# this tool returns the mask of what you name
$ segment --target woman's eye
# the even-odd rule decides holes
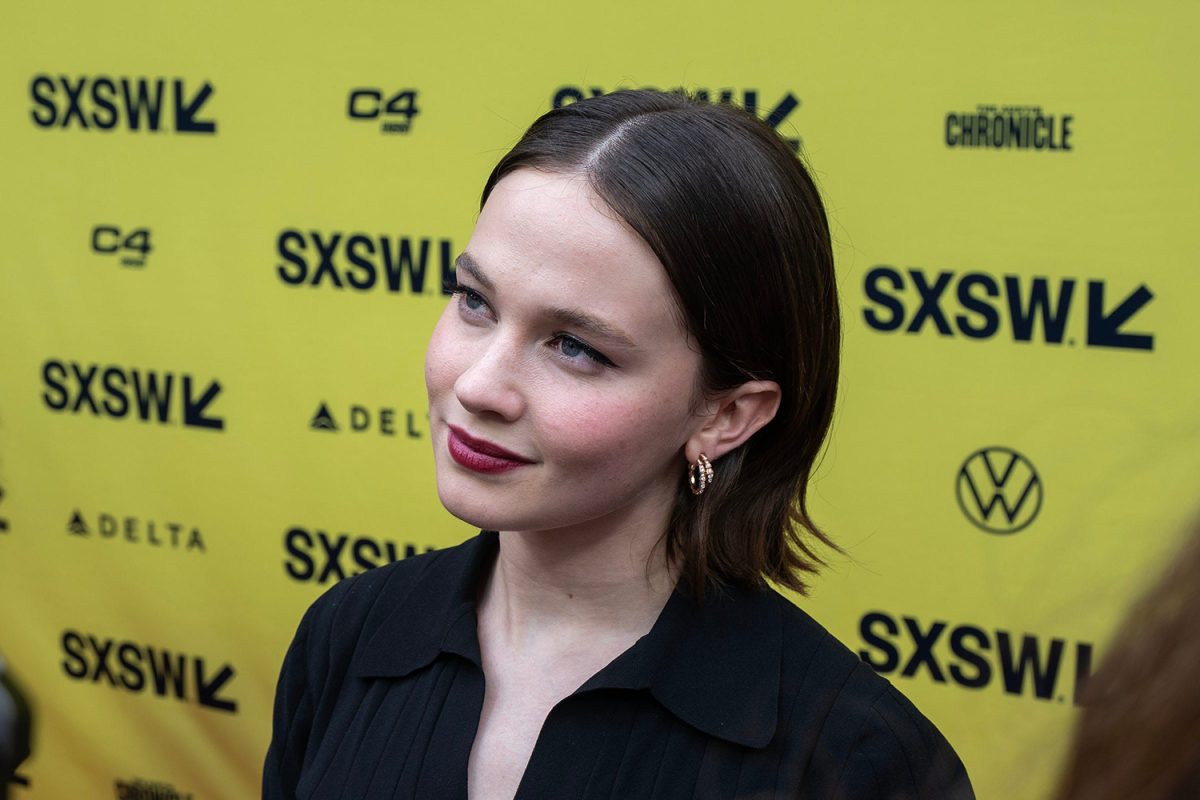
[[[555,347],[566,358],[572,360],[578,360],[582,357],[596,364],[610,367],[615,366],[612,361],[596,350],[571,336],[563,334],[559,334],[552,339]]]
[[[452,294],[457,296],[460,308],[475,313],[481,312],[487,308],[487,302],[481,294],[473,289],[457,283],[452,290]]]
[[[569,357],[573,358],[583,353],[584,351],[580,343],[575,340],[567,338],[563,338],[560,342],[560,352]]]

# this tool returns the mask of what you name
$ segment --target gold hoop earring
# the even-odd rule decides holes
[[[713,481],[714,473],[711,463],[704,453],[699,453],[696,464],[688,464],[688,478],[689,488],[692,494],[698,496],[702,494]]]

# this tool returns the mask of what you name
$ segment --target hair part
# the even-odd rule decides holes
[[[688,95],[644,90],[622,90],[550,111],[538,119],[492,171],[481,194],[481,209],[497,182],[520,167],[585,176],[598,196],[651,247],[668,274],[686,331],[702,356],[701,391],[711,399],[752,379],[778,382],[782,397],[776,416],[742,445],[714,462],[717,477],[701,497],[691,496],[683,472],[665,535],[665,555],[698,597],[711,584],[761,585],[765,579],[807,595],[807,578],[824,565],[816,544],[842,551],[809,516],[806,487],[831,423],[837,392],[841,329],[829,227],[817,188],[799,158],[771,127],[735,105],[709,103]]]

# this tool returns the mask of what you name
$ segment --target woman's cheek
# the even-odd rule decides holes
[[[425,376],[427,391],[431,399],[441,395],[452,388],[457,375],[460,371],[458,362],[463,357],[454,346],[452,326],[446,316],[453,309],[448,307],[435,327],[427,347],[425,363]]]
[[[594,466],[605,461],[641,461],[647,454],[647,445],[660,440],[663,433],[673,427],[662,415],[658,408],[630,402],[621,396],[604,401],[595,399],[588,400],[577,398],[555,409],[542,409],[543,419],[549,421],[543,428],[547,444],[552,443],[562,459]]]

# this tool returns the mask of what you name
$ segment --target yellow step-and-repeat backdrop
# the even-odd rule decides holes
[[[567,7],[522,3],[16,4],[0,29],[0,217],[0,652],[36,709],[35,749],[12,787],[15,798],[255,797],[279,663],[305,605],[341,577],[472,535],[440,508],[435,494],[421,362],[453,257],[468,239],[484,176],[530,122],[549,108],[624,86],[683,87],[750,107],[788,138],[816,172],[833,220],[845,318],[844,384],[832,441],[813,489],[815,515],[852,553],[825,574],[804,606],[919,704],[960,751],[982,797],[1043,797],[1054,779],[1082,682],[1098,663],[1122,611],[1175,546],[1200,484],[1199,230],[1192,196],[1200,182],[1193,6],[1018,3],[1000,7],[953,3],[604,4]]]

